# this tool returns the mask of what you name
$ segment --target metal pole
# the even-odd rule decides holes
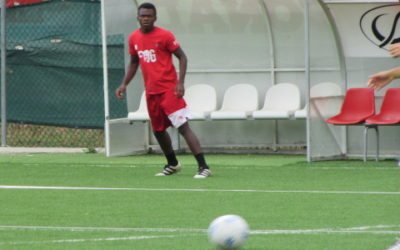
[[[7,116],[6,111],[7,113],[6,100],[6,52],[7,54],[6,47],[6,0],[2,0],[1,3],[1,9],[0,16],[1,14],[0,27],[1,36],[0,41],[0,54],[1,59],[0,61],[1,67],[0,71],[1,77],[1,126],[2,130],[1,139],[1,146],[3,147],[7,146]]]
[[[306,132],[307,154],[307,161],[310,162],[312,161],[311,153],[311,144],[310,111],[310,94],[309,96],[310,88],[310,43],[309,38],[310,40],[309,19],[309,2],[308,0],[304,0],[304,26],[305,32],[304,30],[305,39],[304,37],[305,61],[305,71],[306,95],[306,100],[308,104],[307,107],[306,128]]]
[[[263,8],[266,15],[267,24],[268,28],[267,31],[270,47],[269,45],[270,58],[271,78],[270,76],[271,81],[271,85],[275,85],[276,83],[276,67],[275,63],[276,59],[275,51],[274,34],[271,25],[270,15],[267,4],[262,0],[260,0],[260,4]],[[273,151],[277,151],[278,143],[279,143],[278,136],[279,133],[278,128],[278,121],[274,119],[273,124],[274,128],[273,147]]]
[[[345,57],[344,52],[344,47],[340,38],[338,28],[335,23],[334,19],[327,5],[323,0],[319,0],[320,5],[326,15],[327,18],[332,30],[335,41],[336,46],[339,59],[340,71],[342,86],[342,94],[344,95],[347,89],[348,84],[347,83],[347,69]],[[339,146],[342,153],[343,154],[347,156],[348,150],[347,136],[348,134],[348,126],[344,126],[340,131],[342,140],[340,141],[341,143]]]
[[[109,104],[109,94],[108,87],[109,89],[108,72],[108,68],[107,45],[107,34],[106,29],[105,6],[105,1],[107,0],[101,0],[101,26],[102,44],[103,66],[103,77],[104,99],[104,108],[105,114],[104,112],[105,120],[105,142],[106,156],[109,156],[109,152],[110,144],[109,138],[110,134],[109,133],[109,121],[110,117]]]

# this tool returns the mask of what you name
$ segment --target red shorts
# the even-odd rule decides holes
[[[175,90],[171,90],[166,92],[158,94],[152,94],[146,95],[147,107],[153,130],[156,131],[162,131],[166,130],[170,126],[178,127],[187,121],[186,113],[188,112],[186,107],[187,107],[185,100],[176,96]]]

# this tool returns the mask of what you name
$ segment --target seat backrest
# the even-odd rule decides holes
[[[255,111],[258,107],[258,92],[256,88],[252,85],[242,83],[244,84],[236,84],[231,86],[225,91],[223,99],[221,110],[238,111]]]
[[[396,117],[400,117],[400,88],[391,88],[387,89],[381,106],[380,115],[385,116],[391,117],[395,116]]]
[[[295,84],[289,83],[280,83],[270,87],[267,91],[265,98],[263,109],[266,110],[275,110],[288,111],[300,109],[301,102],[301,98],[299,88]]]
[[[341,95],[341,89],[339,85],[335,83],[329,82],[323,82],[315,85],[310,88],[310,97],[323,97],[336,96]]]
[[[375,101],[374,90],[371,88],[349,88],[346,92],[341,108],[340,114],[344,117],[362,117],[366,118],[372,115],[374,115],[375,111]]]
[[[146,112],[147,114],[147,105],[145,92],[143,92],[141,96],[139,107],[135,112]]]
[[[185,94],[185,100],[187,103],[189,108],[194,111],[209,112],[216,110],[217,106],[217,96],[216,91],[214,87],[208,84],[196,84],[191,86],[190,86],[186,89]]]

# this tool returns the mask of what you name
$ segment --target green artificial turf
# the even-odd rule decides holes
[[[201,180],[192,178],[198,168],[192,155],[178,155],[184,169],[178,175],[155,178],[154,174],[160,171],[165,161],[161,155],[148,155],[108,158],[100,154],[21,154],[0,156],[0,249],[138,249],[142,250],[165,249],[178,250],[189,249],[217,249],[208,242],[206,229],[213,219],[223,214],[237,214],[245,218],[251,229],[250,236],[242,249],[265,249],[278,250],[282,249],[313,250],[329,249],[346,250],[386,249],[395,243],[400,234],[400,169],[394,161],[366,162],[355,160],[306,163],[304,156],[260,155],[207,155],[207,160],[213,171],[213,177]]]

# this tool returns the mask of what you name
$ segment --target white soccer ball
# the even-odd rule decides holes
[[[247,239],[249,234],[249,228],[247,222],[241,217],[237,215],[223,215],[213,220],[209,226],[208,230],[208,234],[210,242],[223,249],[236,249],[240,247]]]

